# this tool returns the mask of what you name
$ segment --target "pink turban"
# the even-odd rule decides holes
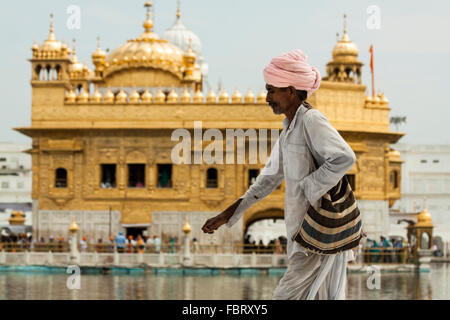
[[[296,50],[286,53],[278,57],[272,59],[270,63],[265,67],[263,71],[265,82],[268,84],[279,88],[292,86],[299,90],[303,90],[307,91],[307,95],[308,97],[319,88],[320,82],[320,75],[319,71],[308,63],[308,56],[297,48]]]

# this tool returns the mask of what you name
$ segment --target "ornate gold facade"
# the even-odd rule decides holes
[[[204,212],[214,214],[224,209],[245,192],[249,185],[249,169],[262,168],[263,164],[182,164],[172,166],[172,188],[158,188],[158,165],[171,163],[171,150],[176,143],[170,139],[173,130],[183,128],[193,131],[195,121],[202,121],[202,129],[217,128],[225,134],[225,128],[282,129],[282,116],[274,115],[266,103],[263,91],[256,96],[250,91],[243,96],[237,91],[230,96],[224,91],[217,94],[211,91],[205,98],[202,92],[202,78],[195,61],[196,57],[190,49],[185,52],[163,40],[151,31],[153,25],[147,12],[143,34],[114,50],[108,56],[99,46],[92,56],[94,71],[79,63],[74,52],[71,57],[69,48],[56,40],[52,24],[49,37],[42,46],[32,45],[32,106],[31,127],[16,129],[34,140],[31,148],[33,178],[32,197],[35,201],[37,220],[41,211],[65,212],[92,211],[93,220],[96,212],[120,212],[120,226],[147,226],[153,224],[153,212]],[[383,94],[372,98],[365,95],[366,87],[360,80],[362,63],[357,60],[358,52],[345,31],[343,38],[336,46],[320,88],[308,101],[323,112],[351,146],[357,157],[357,162],[348,173],[354,175],[355,196],[360,200],[380,200],[391,204],[400,197],[401,161],[398,153],[388,147],[403,135],[389,130],[389,104]],[[254,221],[271,217],[283,217],[284,182],[280,188],[246,212],[243,223],[244,230]],[[143,188],[129,188],[130,164],[145,165]],[[116,185],[112,188],[101,188],[102,165],[115,164]],[[217,188],[207,188],[207,170],[211,167],[217,169]],[[57,185],[59,168],[66,171],[66,184],[62,187]],[[193,222],[193,235],[202,241],[203,236]],[[52,233],[52,221],[47,221],[46,232]],[[162,227],[152,233],[171,233]],[[92,237],[98,237],[94,227]],[[114,225],[112,231],[116,231],[119,226]],[[368,232],[377,232],[369,227]],[[105,227],[101,236],[105,237]]]

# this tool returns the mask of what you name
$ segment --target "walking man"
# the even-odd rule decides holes
[[[230,228],[241,218],[243,213],[255,203],[267,196],[285,180],[285,209],[284,216],[288,238],[287,243],[288,267],[274,292],[273,299],[345,299],[346,275],[347,262],[354,260],[353,250],[349,250],[334,255],[320,255],[309,252],[292,239],[298,230],[309,204],[317,205],[324,194],[334,187],[352,166],[356,159],[353,151],[324,115],[316,109],[307,110],[311,106],[305,101],[320,86],[320,75],[317,69],[308,64],[307,57],[301,50],[295,50],[273,59],[265,68],[263,73],[266,84],[267,94],[266,100],[275,114],[284,114],[283,129],[279,138],[273,146],[270,157],[260,174],[244,195],[224,211],[216,216],[207,220],[202,229],[206,233],[211,234],[225,223]],[[317,170],[311,172],[311,155],[309,147],[318,166]]]

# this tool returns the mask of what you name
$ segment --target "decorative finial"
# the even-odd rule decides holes
[[[73,216],[73,220],[72,223],[69,228],[69,231],[74,234],[75,233],[79,230],[78,226],[75,219],[75,216]]]
[[[73,42],[73,56],[76,56],[76,40],[74,37]]]
[[[54,31],[54,16],[52,12],[50,15],[50,33],[53,33]]]
[[[176,13],[177,19],[180,19],[181,15],[180,6],[180,0],[176,1],[178,2],[177,7],[177,15]]]
[[[424,196],[424,210],[426,210],[426,202],[427,198],[428,197]]]
[[[347,32],[347,16],[348,15],[344,14],[344,34],[348,33]]]
[[[56,40],[54,33],[54,16],[52,12],[50,15],[50,22],[49,35],[48,40]]]
[[[336,39],[338,43],[339,41],[339,34],[337,31],[336,35]]]
[[[97,41],[98,49],[102,48],[101,47],[100,42],[100,38],[101,37],[97,36]]]
[[[414,201],[413,204],[413,212],[415,213],[417,209],[416,206],[416,201]]]
[[[152,7],[152,3],[149,1],[145,3],[144,7],[145,7],[147,11],[146,16],[147,18],[145,22],[144,20],[143,26],[147,33],[151,32],[152,26],[153,28],[153,23],[150,17],[150,11]]]
[[[152,5],[153,4],[149,1],[145,3],[144,7],[145,7],[147,11],[146,15],[148,20],[149,18],[150,20],[150,12]]]
[[[185,223],[182,228],[182,230],[186,235],[192,231],[192,227],[190,225],[188,220],[188,216],[186,214],[185,219]]]

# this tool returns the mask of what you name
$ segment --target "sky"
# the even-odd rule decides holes
[[[391,116],[407,116],[407,123],[400,126],[398,130],[407,133],[399,142],[419,144],[450,144],[450,109],[448,92],[450,88],[450,42],[447,34],[450,29],[450,2],[442,0],[417,1],[361,0],[317,0],[313,1],[287,0],[270,1],[266,0],[181,0],[181,17],[184,24],[199,36],[203,46],[202,54],[209,65],[209,82],[216,91],[219,83],[231,94],[237,88],[244,94],[250,87],[255,94],[265,87],[261,71],[272,57],[297,48],[301,49],[308,54],[310,62],[324,75],[326,63],[331,60],[331,53],[336,41],[336,32],[343,33],[343,13],[347,14],[348,37],[359,47],[359,60],[364,63],[362,81],[370,91],[371,81],[369,48],[372,43],[374,47],[375,83],[376,91],[383,91],[390,102]],[[100,36],[102,48],[111,50],[142,33],[142,23],[145,19],[144,1],[90,0],[67,1],[63,0],[42,0],[38,1],[4,1],[0,12],[2,48],[0,52],[1,73],[0,86],[2,116],[0,120],[0,141],[21,142],[30,142],[29,138],[13,130],[13,127],[29,126],[31,122],[31,64],[26,60],[31,58],[33,41],[41,43],[48,37],[50,12],[55,15],[55,36],[69,44],[74,37],[77,42],[77,57],[92,67],[91,56],[97,45],[96,37]],[[159,36],[176,21],[177,0],[154,0],[154,30]],[[71,14],[66,11],[73,4],[81,9],[80,29],[69,29],[66,24]],[[368,10],[371,5],[379,9],[379,28],[371,28],[369,23],[374,16]]]

